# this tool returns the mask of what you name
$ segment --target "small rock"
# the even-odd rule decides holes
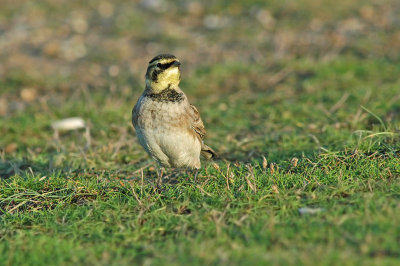
[[[37,92],[36,89],[32,88],[25,88],[21,90],[20,95],[22,99],[23,100],[27,102],[31,102],[35,100],[37,96]]]
[[[6,154],[7,153],[11,153],[16,150],[18,146],[17,145],[16,143],[11,143],[7,145],[4,150]]]
[[[325,209],[321,208],[317,208],[307,207],[301,207],[303,208],[299,208],[298,210],[301,215],[310,214],[314,214],[322,212]]]
[[[55,130],[72,130],[76,129],[85,128],[86,126],[86,125],[83,119],[79,117],[74,117],[72,118],[68,118],[54,122],[52,124],[52,128]]]

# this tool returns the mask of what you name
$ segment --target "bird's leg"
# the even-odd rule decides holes
[[[195,171],[194,180],[194,184],[198,183],[197,182],[197,178],[199,171],[199,169],[196,169]]]
[[[157,170],[157,174],[158,178],[157,180],[157,184],[161,186],[163,182],[163,178],[162,180],[163,174],[163,167],[159,167],[161,168],[156,168]]]

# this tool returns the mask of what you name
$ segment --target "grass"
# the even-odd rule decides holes
[[[80,3],[48,0],[20,3],[10,0],[0,12],[0,38],[0,187],[0,265],[59,265],[202,264],[379,265],[398,265],[400,258],[400,195],[400,104],[397,35],[399,6],[396,2],[342,1],[334,5],[327,0],[277,1],[234,1],[228,5],[223,1],[208,5],[182,2],[173,5],[155,1],[155,6],[138,3],[130,5],[124,1]],[[155,166],[137,142],[130,120],[131,110],[143,88],[146,63],[156,53],[166,51],[176,54],[182,61],[182,88],[201,113],[208,131],[206,142],[221,154],[221,159],[204,163],[196,185],[191,172],[182,172],[159,188],[155,186]],[[60,118],[81,116],[91,127],[92,145],[85,151],[82,131],[63,133],[57,145],[50,124]]]
[[[342,260],[349,264],[369,262],[374,263],[395,263],[399,255],[399,218],[398,213],[400,185],[398,177],[400,166],[398,154],[374,154],[352,153],[347,154],[321,154],[314,162],[303,157],[296,166],[290,163],[265,167],[261,161],[248,164],[209,166],[203,170],[203,176],[195,186],[188,176],[180,176],[177,184],[167,184],[162,191],[156,190],[151,182],[139,180],[122,180],[126,175],[107,171],[73,173],[55,173],[46,178],[29,173],[17,178],[9,179],[2,184],[2,230],[1,260],[9,264],[76,263],[118,263],[186,264],[190,261],[196,264],[213,263],[253,263],[328,264]],[[299,214],[301,207],[322,208],[320,213],[313,214]]]

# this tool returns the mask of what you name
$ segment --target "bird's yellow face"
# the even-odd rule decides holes
[[[180,62],[175,56],[167,54],[161,54],[152,59],[149,63],[146,74],[146,87],[151,89],[156,93],[160,92],[168,88],[174,87],[179,85],[180,79],[180,68],[179,70]]]

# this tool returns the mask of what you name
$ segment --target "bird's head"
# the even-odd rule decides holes
[[[160,92],[172,86],[173,87],[178,86],[180,81],[180,68],[179,70],[180,63],[178,59],[174,55],[168,54],[160,54],[153,58],[149,63],[145,77],[146,79],[146,87],[151,89],[155,92]]]

